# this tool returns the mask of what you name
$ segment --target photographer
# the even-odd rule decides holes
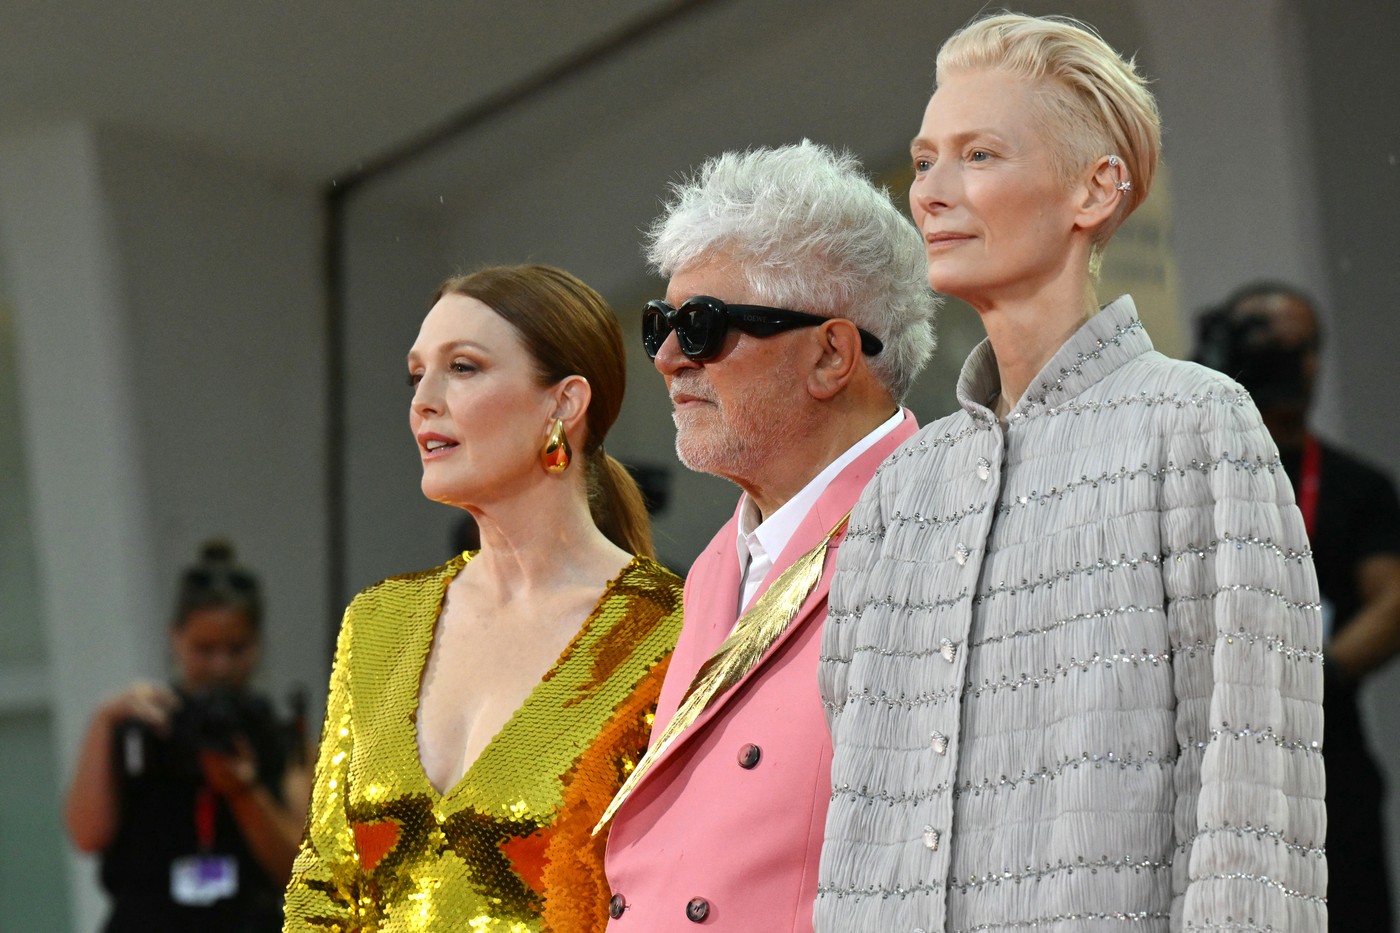
[[[183,573],[170,639],[177,677],[173,687],[140,681],[104,703],[96,711],[85,736],[64,810],[69,835],[80,851],[101,853],[101,878],[113,901],[106,933],[180,933],[184,931],[246,933],[281,930],[280,896],[298,847],[311,782],[304,742],[290,738],[266,701],[246,689],[258,659],[261,603],[256,580],[234,564],[231,548],[219,541],[204,545],[200,562]]]
[[[1197,360],[1232,376],[1249,390],[1279,450],[1280,459],[1292,482],[1309,537],[1320,590],[1325,643],[1324,758],[1327,779],[1329,904],[1331,930],[1392,930],[1382,810],[1384,787],[1361,721],[1356,695],[1365,678],[1400,653],[1400,507],[1392,481],[1374,468],[1318,439],[1308,430],[1307,416],[1318,368],[1321,335],[1312,300],[1299,290],[1279,283],[1263,282],[1243,287],[1199,320]]]

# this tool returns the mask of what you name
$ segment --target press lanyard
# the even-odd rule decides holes
[[[194,817],[199,852],[204,853],[212,851],[215,840],[217,801],[215,792],[207,786],[201,786],[197,792]]]
[[[1300,470],[1298,502],[1309,540],[1313,540],[1315,532],[1317,508],[1320,488],[1320,470],[1321,452],[1320,445],[1311,434],[1305,436]]]

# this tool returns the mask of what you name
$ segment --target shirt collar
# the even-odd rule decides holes
[[[1075,397],[1134,358],[1153,349],[1151,340],[1137,316],[1133,299],[1126,294],[1111,302],[1090,318],[1067,340],[1031,382],[1007,420],[1015,420]],[[1000,387],[996,358],[989,340],[984,340],[972,351],[962,369],[956,394],[962,407],[976,419],[996,423],[989,406]]]
[[[776,560],[785,548],[801,523],[835,477],[851,463],[901,424],[904,417],[904,409],[898,409],[892,416],[850,447],[765,520],[761,520],[760,511],[745,492],[741,498],[738,523],[737,548],[741,569],[748,566],[751,554],[749,538],[753,536],[772,561]]]

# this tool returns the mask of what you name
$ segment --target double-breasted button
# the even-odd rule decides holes
[[[971,549],[965,544],[960,542],[956,545],[954,553],[955,559],[959,566],[964,566],[971,554]]]
[[[922,836],[924,845],[931,851],[938,851],[941,841],[941,834],[930,826],[925,826]]]
[[[934,731],[931,735],[931,747],[939,756],[946,755],[949,745],[949,741],[948,736],[938,731]]]
[[[738,762],[741,767],[745,769],[753,769],[759,762],[761,758],[761,748],[755,744],[750,743],[744,745],[740,750],[738,754]]]
[[[990,477],[991,473],[991,462],[985,457],[979,457],[976,466],[976,472],[979,479],[986,482]]]
[[[707,918],[710,908],[709,902],[704,897],[694,897],[686,904],[686,916],[689,921],[696,923],[701,923]]]
[[[617,919],[621,918],[627,906],[624,897],[620,894],[616,894],[610,899],[608,910],[609,914],[612,919]]]
[[[952,663],[955,661],[957,653],[957,646],[949,639],[945,637],[940,640],[939,654],[947,662]]]

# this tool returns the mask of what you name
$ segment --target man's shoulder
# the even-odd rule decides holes
[[[709,579],[722,572],[732,563],[737,568],[737,517],[731,514],[715,533],[700,552],[685,575],[685,585],[688,591],[695,586],[695,581]]]

